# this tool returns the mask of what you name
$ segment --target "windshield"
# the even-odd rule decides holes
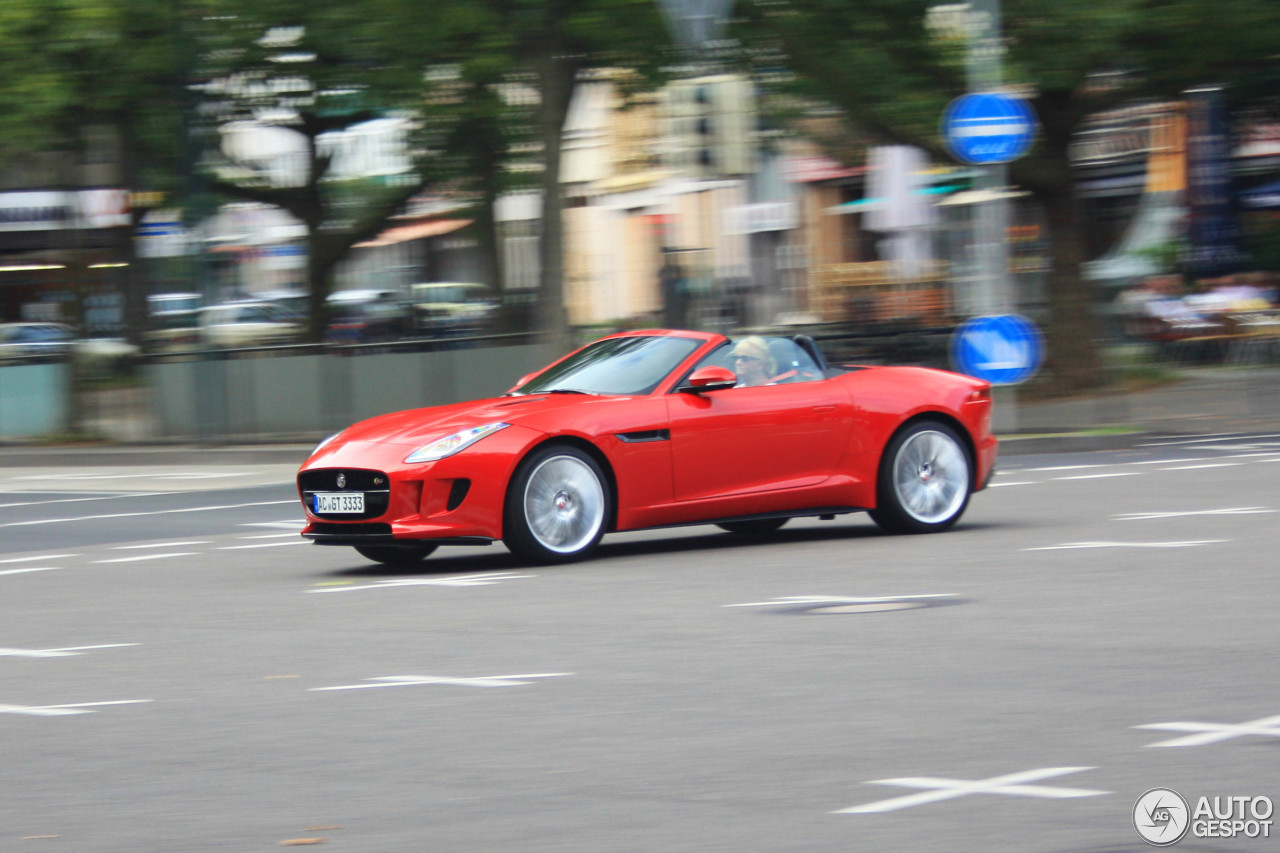
[[[702,344],[697,338],[665,337],[626,337],[605,339],[592,344],[552,367],[517,389],[516,393],[525,394],[554,392],[623,395],[649,394],[682,362]]]

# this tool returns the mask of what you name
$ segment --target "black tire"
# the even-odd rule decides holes
[[[721,523],[715,525],[728,532],[743,536],[765,536],[776,531],[788,522],[789,518],[773,518]]]
[[[612,498],[609,481],[598,463],[587,453],[570,445],[550,444],[535,449],[519,465],[508,487],[504,517],[504,545],[521,560],[541,564],[570,562],[585,557],[596,548],[608,524]]]
[[[886,448],[878,471],[877,507],[868,514],[885,531],[891,533],[932,533],[947,530],[957,522],[967,507],[973,484],[973,462],[965,443],[953,428],[939,421],[926,420],[915,423],[895,435]]]
[[[355,550],[363,557],[371,561],[390,566],[406,568],[413,567],[420,563],[436,550],[437,545],[428,543],[423,543],[404,546],[355,546]]]

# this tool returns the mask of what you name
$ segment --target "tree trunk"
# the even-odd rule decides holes
[[[1045,212],[1049,234],[1051,267],[1049,272],[1050,316],[1047,338],[1046,370],[1055,393],[1072,393],[1097,387],[1100,377],[1095,318],[1096,309],[1093,283],[1082,276],[1082,264],[1088,259],[1080,205],[1075,196],[1074,180],[1070,169],[1069,146],[1075,121],[1074,107],[1057,102],[1052,109],[1041,109],[1043,133],[1040,150],[1032,162],[1023,164],[1027,171],[1016,178],[1034,191]]]
[[[563,209],[560,181],[561,138],[577,73],[578,64],[558,49],[554,42],[548,42],[536,62],[541,95],[541,104],[538,114],[538,131],[544,154],[542,227],[539,244],[540,270],[540,288],[536,316],[539,333],[561,353],[572,348],[567,312],[564,303]]]

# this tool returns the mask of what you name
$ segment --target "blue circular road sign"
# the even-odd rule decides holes
[[[1043,361],[1044,349],[1042,336],[1034,324],[1020,315],[999,315],[974,318],[966,322],[954,333],[951,344],[952,361],[957,371],[999,385],[1019,384],[1033,376]]]
[[[1038,127],[1036,118],[1030,108],[1022,98],[1000,93],[975,93],[962,96],[952,101],[944,112],[941,123],[943,139],[948,149],[957,159],[972,165],[981,165],[1005,163],[1017,159],[1025,154],[1034,140]]]

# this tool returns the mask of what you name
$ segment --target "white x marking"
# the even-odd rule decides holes
[[[927,789],[925,793],[908,795],[839,810],[832,814],[855,813],[880,813],[975,794],[995,794],[1049,798],[1070,798],[1096,796],[1111,793],[1107,791],[1028,785],[1024,783],[1095,769],[1091,767],[1065,767],[1032,770],[981,780],[963,780],[929,777],[917,777],[877,780],[867,783]]]
[[[311,692],[346,690],[443,684],[447,685],[477,687],[504,687],[525,685],[531,682],[523,679],[530,679],[569,676],[574,673],[545,673],[476,677],[467,678],[405,675],[380,677],[366,680],[373,683],[317,688],[310,688]]]
[[[1150,744],[1149,747],[1177,747],[1206,745],[1248,735],[1280,737],[1280,716],[1273,716],[1238,724],[1220,724],[1189,722],[1176,722],[1142,725],[1134,728],[1199,733]]]
[[[307,590],[308,593],[323,593],[344,592],[414,586],[433,586],[466,587],[489,585],[512,579],[534,577],[534,575],[509,572],[493,572],[438,578],[411,578],[386,580],[371,584],[355,586],[327,587]]]
[[[8,713],[38,716],[61,716],[92,713],[94,712],[82,709],[93,707],[132,704],[149,703],[155,701],[150,699],[126,700],[39,706],[28,706],[0,704],[0,713]]]

